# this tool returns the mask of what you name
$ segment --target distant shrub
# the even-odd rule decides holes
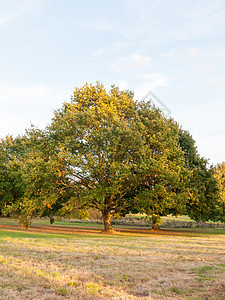
[[[91,208],[87,210],[89,214],[89,220],[102,220],[102,214],[99,210]]]
[[[219,223],[210,223],[198,222],[193,222],[174,220],[165,220],[162,225],[161,227],[164,228],[225,228],[225,224]]]

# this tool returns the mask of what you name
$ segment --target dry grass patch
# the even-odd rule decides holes
[[[225,266],[225,235],[168,235],[123,235],[119,236],[89,235],[68,235],[67,238],[61,237],[54,238],[54,233],[48,238],[43,238],[40,234],[35,237],[15,237],[9,230],[7,235],[0,237],[0,299],[130,299],[225,299],[225,282],[224,278]]]

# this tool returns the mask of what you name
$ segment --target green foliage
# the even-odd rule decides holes
[[[26,227],[29,227],[34,216],[49,216],[51,220],[53,215],[61,208],[64,201],[65,191],[63,184],[64,177],[63,168],[63,164],[54,154],[51,147],[52,145],[49,141],[46,133],[31,127],[25,136],[16,138],[8,137],[1,142],[1,156],[0,173],[2,178],[1,183],[1,204],[3,213],[12,215],[19,218],[20,224]]]
[[[96,86],[88,85],[75,90],[73,98],[70,103],[64,103],[63,107],[55,113],[55,117],[50,128],[52,138],[57,142],[57,146],[59,150],[59,156],[67,162],[67,175],[70,184],[73,184],[74,194],[70,201],[71,209],[78,207],[94,207],[102,211],[103,215],[110,219],[111,215],[120,213],[126,208],[126,202],[123,198],[136,181],[138,176],[138,168],[141,156],[144,149],[141,143],[141,134],[137,129],[136,119],[138,115],[135,103],[130,92],[121,92],[113,86],[108,94],[102,85],[98,83]]]
[[[133,99],[133,94],[127,91],[120,91],[115,86],[107,93],[101,84],[97,82],[97,86],[87,85],[76,89],[70,103],[64,103],[63,107],[55,113],[55,117],[50,127],[51,139],[55,141],[59,156],[67,162],[67,176],[70,184],[74,183],[74,197],[70,200],[71,210],[74,206],[83,207],[93,207],[98,209],[102,212],[107,230],[111,229],[110,217],[126,214],[131,208],[149,214],[154,213],[165,215],[172,212],[181,214],[185,197],[183,181],[186,175],[183,160],[183,153],[178,144],[178,126],[172,119],[167,120],[160,111],[149,103],[136,103]]]
[[[158,226],[163,224],[163,221],[160,216],[156,214],[153,214],[149,216],[146,216],[146,220],[149,222],[151,222],[153,224],[159,225]]]
[[[25,142],[25,138],[20,136],[14,139],[12,136],[6,136],[6,138],[0,141],[0,209],[2,213],[6,206],[14,203],[24,195],[25,188],[21,179],[21,165],[26,154],[26,150],[23,146]]]
[[[179,145],[179,128],[176,122],[171,119],[166,119],[161,112],[153,107],[148,103],[142,103],[141,105],[140,114],[142,122],[145,127],[145,156],[140,166],[142,170],[142,177],[136,189],[133,191],[136,203],[133,212],[137,211],[151,216],[153,224],[157,224],[158,217],[170,214],[176,215],[181,214],[185,211],[185,206],[186,200],[189,195],[189,191],[186,184],[187,178],[189,172],[185,167],[183,159],[183,152]]]
[[[223,164],[217,164],[214,168],[214,175],[218,183],[219,189],[219,202],[217,206],[218,213],[216,219],[222,222],[225,222],[225,162],[221,163]]]
[[[218,204],[218,190],[219,192],[217,181],[214,177],[214,172],[213,168],[208,166],[208,161],[205,159],[200,157],[195,146],[195,142],[189,132],[180,130],[180,138],[179,142],[184,153],[185,164],[186,168],[190,170],[188,180],[186,184],[189,186],[190,196],[187,200],[186,207],[189,217],[196,221],[200,221],[215,220],[218,212],[217,208]]]
[[[199,157],[193,140],[189,133],[181,130],[175,120],[165,118],[161,111],[157,109],[150,103],[137,103],[133,98],[133,93],[128,91],[121,91],[114,85],[108,93],[102,84],[98,83],[94,86],[87,84],[80,88],[76,88],[70,102],[64,103],[61,109],[57,110],[50,125],[43,131],[33,127],[26,131],[26,135],[15,138],[8,136],[0,142],[0,212],[18,217],[22,225],[29,227],[34,216],[48,216],[53,223],[55,216],[88,218],[87,208],[95,208],[102,212],[106,232],[112,230],[111,217],[125,216],[129,211],[145,213],[152,218],[153,223],[158,224],[160,216],[171,214],[176,216],[187,211],[190,217],[196,220],[203,220],[214,219],[218,210],[217,181],[213,176],[213,170],[207,166],[207,161]]]

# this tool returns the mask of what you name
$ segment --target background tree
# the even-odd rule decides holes
[[[64,177],[62,160],[59,160],[53,149],[52,144],[49,140],[48,132],[39,130],[33,127],[22,137],[18,137],[15,139],[8,137],[1,142],[1,165],[0,169],[1,181],[1,198],[2,210],[4,214],[9,214],[15,217],[18,217],[21,225],[29,227],[34,216],[48,216],[53,223],[53,216],[57,215],[64,202],[68,200],[68,190],[63,184]]]
[[[25,188],[22,182],[20,169],[21,163],[26,154],[26,150],[24,149],[23,145],[25,138],[20,136],[14,138],[11,136],[6,136],[6,139],[1,139],[0,144],[0,209],[2,213],[7,205],[10,205],[14,203],[23,196]]]
[[[225,162],[218,164],[214,167],[214,175],[218,183],[219,187],[219,203],[217,207],[218,211],[218,214],[216,218],[218,221],[225,222]]]
[[[180,135],[179,142],[182,149],[184,153],[185,164],[186,168],[190,170],[190,174],[187,183],[189,187],[190,191],[190,196],[187,200],[186,207],[186,211],[190,218],[196,221],[200,221],[215,220],[217,215],[218,199],[218,190],[219,192],[217,181],[214,176],[214,171],[212,166],[208,166],[208,161],[200,156],[197,151],[195,144],[195,142],[189,132],[187,131],[180,130],[179,135]]]
[[[134,210],[146,214],[151,217],[152,227],[155,231],[159,229],[160,217],[170,214],[177,215],[182,214],[185,210],[186,201],[189,194],[186,182],[187,180],[188,172],[185,167],[183,159],[183,153],[179,143],[179,129],[178,124],[171,118],[166,120],[161,111],[153,107],[148,103],[141,103],[139,112],[141,120],[146,132],[145,136],[146,151],[145,156],[140,167],[142,172],[142,178],[134,193],[135,203]]]

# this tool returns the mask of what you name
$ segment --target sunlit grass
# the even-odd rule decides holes
[[[75,233],[45,232],[46,226],[35,232],[35,226],[30,230],[0,230],[0,299],[102,299],[220,299],[224,299],[225,245],[225,232],[220,230],[221,235],[215,235],[209,231],[183,231],[163,232],[163,234],[152,234],[146,231],[144,234],[120,232],[116,235],[104,235],[97,229],[91,233],[87,232],[79,232],[79,227]]]

